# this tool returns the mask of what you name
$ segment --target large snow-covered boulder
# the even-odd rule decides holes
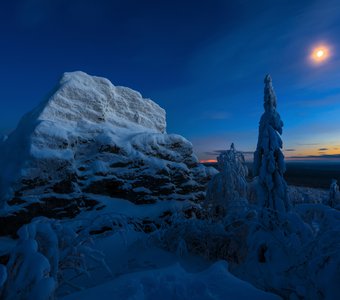
[[[97,194],[126,199],[138,204],[153,203],[159,200],[175,199],[180,200],[198,200],[203,199],[206,184],[214,173],[214,169],[208,168],[199,163],[193,152],[191,143],[181,136],[173,134],[166,134],[166,117],[164,109],[151,100],[142,98],[141,94],[128,88],[115,86],[107,79],[88,75],[82,72],[64,73],[59,83],[49,98],[23,117],[15,131],[3,142],[0,151],[0,188],[2,204],[26,206],[30,202],[38,211],[47,206],[49,211],[57,207],[69,206],[68,211],[60,210],[60,214],[70,214],[78,209],[78,205],[93,206],[90,195]]]

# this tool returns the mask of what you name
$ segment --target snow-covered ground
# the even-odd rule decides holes
[[[63,273],[63,278],[59,283],[56,293],[58,299],[68,300],[75,299],[161,299],[280,299],[278,296],[261,291],[250,284],[235,277],[228,270],[228,265],[226,261],[208,261],[201,257],[186,253],[182,255],[164,250],[148,234],[123,226],[117,231],[109,231],[91,237],[91,248],[104,254],[106,264],[110,271],[105,266],[88,261],[89,268],[86,273],[76,271],[72,268]],[[102,211],[83,211],[75,219],[60,221],[61,225],[65,227],[69,226],[76,231],[85,224],[94,230],[100,229],[116,217],[124,219],[142,220],[148,218],[154,220],[165,212],[177,213],[193,205],[188,202],[164,201],[151,205],[136,205],[126,200],[92,195],[106,205]],[[16,244],[15,240],[3,237],[0,241],[2,255],[10,253]]]
[[[72,293],[66,296],[61,295],[66,292],[61,290],[59,298],[64,300],[89,299],[100,299],[104,300],[115,299],[179,299],[183,300],[196,299],[233,299],[237,300],[248,299],[281,299],[276,296],[259,290],[247,283],[228,273],[228,264],[224,261],[219,261],[214,263],[206,261],[199,257],[191,256],[180,257],[156,247],[148,242],[148,237],[143,234],[135,234],[127,237],[128,242],[124,244],[120,236],[113,236],[97,238],[95,242],[96,248],[102,250],[106,256],[106,261],[113,272],[112,277],[103,270],[95,270],[90,278],[73,280],[81,285],[84,290]]]
[[[242,212],[234,219],[214,222],[196,219],[182,219],[176,215],[191,207],[191,202],[163,201],[150,205],[137,205],[123,199],[113,199],[109,197],[93,195],[107,205],[100,211],[83,210],[75,219],[52,222],[51,226],[62,234],[59,246],[68,240],[69,230],[76,232],[70,245],[75,249],[74,255],[82,257],[81,263],[66,267],[70,261],[66,258],[65,264],[59,256],[60,273],[56,282],[55,296],[59,299],[67,300],[76,299],[203,299],[280,299],[279,296],[265,292],[259,288],[282,294],[285,289],[309,294],[303,290],[311,284],[320,283],[320,291],[327,292],[325,299],[331,299],[337,293],[337,289],[329,290],[336,274],[338,244],[336,236],[330,239],[328,233],[336,234],[339,228],[340,220],[339,212],[322,204],[297,204],[294,209],[305,223],[301,223],[293,213],[278,221],[273,232],[263,226],[269,226],[247,212],[247,217],[242,217]],[[30,227],[27,231],[38,243],[38,248],[43,254],[46,242],[52,249],[50,253],[64,252],[66,248],[55,252],[52,247],[53,239],[47,238],[45,225],[48,220],[43,218],[41,227]],[[172,225],[146,233],[132,223],[150,219],[157,222],[160,216],[166,213],[173,215]],[[1,238],[1,255],[19,252],[15,241],[9,238]],[[234,262],[230,265],[219,257],[223,257],[223,251],[215,247],[225,247],[227,252],[234,248],[241,259],[244,254],[247,260],[240,264],[235,262],[235,254],[225,255]],[[198,242],[208,248],[198,253],[193,252],[192,243]],[[256,249],[264,249],[263,258],[266,262],[258,261]],[[323,264],[328,256],[333,263],[328,267]],[[104,258],[105,263],[91,258],[93,252],[97,258]],[[328,281],[322,282],[319,276],[330,276]],[[163,247],[168,242],[173,245],[173,249]],[[48,258],[53,271],[53,255]],[[299,266],[299,262],[305,263],[309,263],[304,267]],[[243,244],[237,245],[237,239],[243,240]],[[210,250],[209,259],[203,254]],[[319,270],[313,275],[310,271]],[[309,295],[315,295],[312,289]],[[305,190],[297,189],[303,194]],[[257,288],[249,283],[255,284]]]
[[[335,180],[329,191],[286,186],[283,174],[285,169],[280,136],[283,124],[276,110],[276,98],[269,75],[265,79],[264,113],[261,118],[257,150],[255,154],[255,178],[250,182],[246,181],[247,172],[242,154],[236,151],[234,145],[218,157],[220,173],[199,163],[193,152],[191,143],[181,136],[166,133],[165,111],[155,103],[129,88],[115,87],[107,79],[75,72],[65,74],[51,97],[23,118],[15,131],[5,140],[0,139],[0,298],[5,300],[98,299],[279,299],[277,295],[285,299],[334,300],[340,295],[340,192]]]

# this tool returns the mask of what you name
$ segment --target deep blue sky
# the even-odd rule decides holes
[[[285,124],[283,137],[286,156],[337,154],[340,150],[340,1],[334,0],[297,1],[283,0],[196,1],[90,0],[13,0],[0,3],[0,134],[14,129],[21,116],[40,102],[53,87],[63,72],[81,70],[90,74],[107,77],[116,85],[128,86],[141,92],[144,96],[152,99],[167,110],[168,133],[179,133],[192,141],[200,159],[215,158],[215,151],[229,147],[230,142],[235,142],[237,148],[244,151],[253,151],[256,147],[258,124],[263,108],[263,78],[266,73],[271,73],[278,100],[278,110]],[[316,65],[309,61],[310,51],[321,42],[331,48],[331,55],[326,62]]]

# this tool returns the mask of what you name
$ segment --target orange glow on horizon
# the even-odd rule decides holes
[[[338,145],[333,145],[329,146],[323,146],[319,148],[315,148],[315,146],[311,147],[306,147],[295,150],[297,151],[291,152],[285,152],[285,159],[288,160],[311,159],[310,160],[326,159],[330,159],[332,155],[339,155],[340,153],[340,146]],[[324,158],[325,155],[330,157]]]
[[[200,163],[215,163],[218,161],[215,159],[208,159],[204,160],[205,159],[201,160],[200,159]]]
[[[340,160],[338,156],[332,158],[332,155],[340,155],[340,144],[330,144],[328,147],[323,144],[318,145],[311,143],[312,144],[301,147],[301,146],[293,150],[283,150],[284,155],[286,161],[317,160]],[[202,163],[217,163],[217,159],[200,159],[199,162]],[[250,159],[245,162],[251,162],[254,160]]]

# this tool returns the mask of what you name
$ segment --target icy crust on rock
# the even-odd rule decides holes
[[[125,87],[115,87],[107,79],[88,75],[82,72],[64,73],[58,87],[49,99],[23,117],[17,128],[1,146],[0,177],[2,199],[11,200],[15,199],[14,204],[26,197],[48,197],[52,195],[98,194],[127,199],[136,203],[149,203],[164,199],[194,200],[203,199],[205,186],[214,171],[199,164],[192,150],[192,144],[179,135],[166,134],[165,111],[151,100],[145,99],[137,92]]]
[[[79,72],[65,73],[62,78],[58,89],[46,103],[45,102],[37,120],[46,121],[54,120],[54,122],[65,122],[72,125],[72,127],[77,127],[77,123],[86,121],[93,123],[103,123],[107,122],[119,126],[126,127],[126,121],[164,133],[166,129],[165,111],[161,107],[151,100],[143,98],[140,93],[129,88],[125,87],[116,87],[108,80],[104,78],[89,75]]]

